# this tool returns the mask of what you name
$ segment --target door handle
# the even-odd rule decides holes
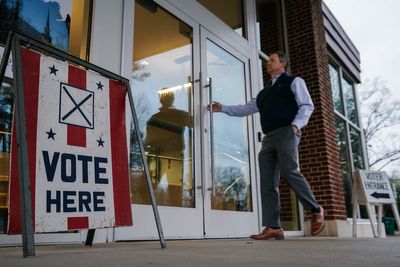
[[[211,181],[211,187],[206,189],[209,191],[214,191],[214,139],[213,112],[213,106],[212,108],[213,100],[212,94],[213,86],[213,81],[211,77],[208,78],[208,84],[204,86],[206,87],[204,88],[208,88],[209,92],[208,91],[210,110],[209,108],[210,114],[210,135],[209,133],[210,139],[210,154]]]

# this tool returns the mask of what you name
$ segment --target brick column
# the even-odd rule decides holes
[[[318,201],[326,210],[326,220],[346,220],[346,214],[343,183],[340,172],[339,154],[336,137],[335,117],[330,86],[327,50],[321,5],[321,0],[286,0],[285,5],[289,54],[292,75],[301,76],[306,82],[315,106],[315,110],[308,125],[304,130],[300,150],[300,164],[302,172],[307,178]]]

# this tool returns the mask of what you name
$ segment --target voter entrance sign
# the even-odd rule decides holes
[[[81,229],[90,229],[93,239],[94,229],[110,227],[132,226],[132,219],[129,178],[128,143],[126,124],[126,98],[128,97],[134,128],[139,129],[129,84],[129,80],[42,43],[20,34],[16,33],[9,35],[1,63],[0,82],[3,79],[9,57],[12,49],[15,105],[12,136],[9,199],[9,213],[8,234],[22,234],[24,256],[34,255],[33,233],[63,232]],[[139,146],[162,248],[165,247],[162,231],[140,133],[134,130]]]
[[[383,214],[382,204],[390,204],[398,227],[400,228],[400,220],[396,203],[396,200],[393,193],[388,176],[385,172],[362,170],[357,170],[354,174],[352,190],[353,214],[353,237],[356,237],[357,233],[357,221],[358,205],[365,205],[371,225],[374,237],[381,237],[382,235],[381,223]],[[378,207],[378,213],[376,217],[375,207]]]
[[[363,171],[358,171],[361,185],[364,193],[365,198],[365,202],[370,203],[389,204],[397,202],[394,197],[390,183],[388,177],[385,172]]]

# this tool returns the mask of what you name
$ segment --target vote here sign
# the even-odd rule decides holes
[[[26,123],[33,221],[35,233],[66,231],[76,229],[99,228],[132,225],[128,168],[128,152],[125,123],[125,101],[126,89],[124,84],[92,71],[83,69],[68,63],[22,47],[21,51]],[[9,225],[8,233],[13,234],[20,233],[20,216],[17,155],[15,131],[13,131],[11,172],[10,176]]]

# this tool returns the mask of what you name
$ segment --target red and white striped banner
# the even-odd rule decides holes
[[[107,78],[90,70],[85,70],[26,48],[21,48],[22,76],[23,76],[29,167],[34,233],[64,231],[76,229],[99,228],[132,225],[128,163],[128,150],[125,121],[125,102],[126,88],[124,84]],[[15,131],[13,131],[11,158],[9,213],[9,234],[21,233],[17,152]]]

